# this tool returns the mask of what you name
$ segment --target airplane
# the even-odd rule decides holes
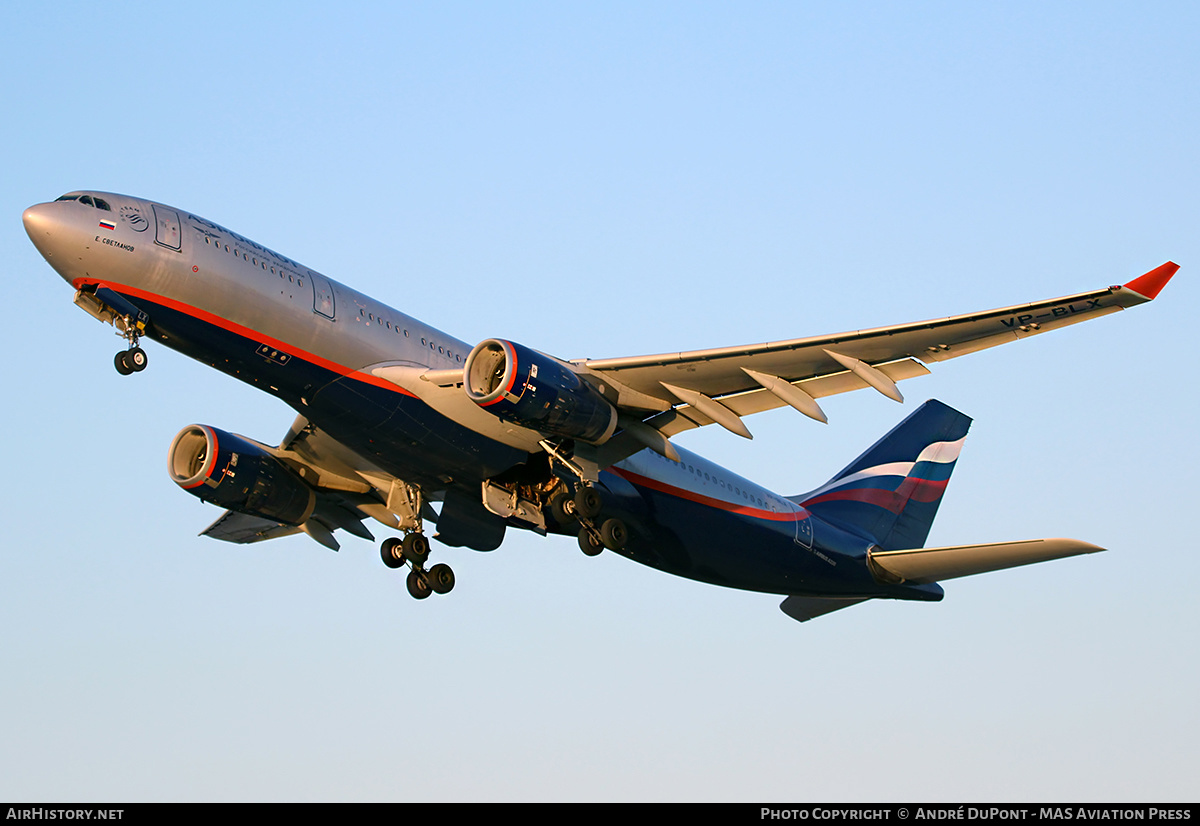
[[[972,419],[939,401],[928,401],[822,486],[802,495],[779,495],[672,443],[671,436],[712,423],[751,439],[745,416],[786,405],[817,421],[828,422],[818,399],[867,387],[902,403],[897,382],[929,373],[927,366],[1152,301],[1179,268],[1170,261],[1122,285],[1042,301],[914,323],[750,345],[632,357],[563,360],[506,339],[491,338],[472,346],[215,223],[162,203],[107,192],[76,191],[24,210],[26,234],[47,262],[75,291],[75,304],[125,337],[113,365],[125,376],[147,369],[143,340],[156,341],[285,401],[298,415],[277,446],[204,425],[185,426],[168,449],[169,476],[186,492],[226,510],[202,535],[238,544],[303,533],[330,549],[339,549],[338,530],[373,542],[368,517],[399,533],[380,543],[381,560],[391,569],[407,568],[407,589],[417,600],[451,591],[456,579],[449,564],[431,564],[425,523],[436,525],[435,539],[447,546],[488,552],[500,546],[508,529],[576,536],[585,555],[609,551],[668,573],[726,587],[782,595],[785,614],[801,622],[872,599],[941,601],[948,579],[1102,550],[1078,539],[1046,539],[931,548],[923,547]]]

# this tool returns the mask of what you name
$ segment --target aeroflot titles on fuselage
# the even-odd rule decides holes
[[[272,256],[280,262],[285,263],[300,270],[301,265],[291,259],[219,225],[195,215],[187,213],[187,217],[193,222],[201,226],[196,228],[203,234],[211,238],[217,238],[203,227],[226,234],[236,241],[240,242],[265,255]]]

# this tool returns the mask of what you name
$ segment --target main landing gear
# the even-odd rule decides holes
[[[439,563],[426,570],[425,566],[430,550],[429,542],[423,533],[411,532],[402,539],[395,537],[387,538],[381,545],[381,557],[387,567],[396,569],[408,564],[411,569],[407,577],[407,587],[410,595],[417,599],[426,599],[431,593],[446,594],[454,588],[455,576],[449,565]]]
[[[551,500],[552,515],[560,525],[567,526],[575,522],[579,523],[578,544],[583,553],[589,556],[596,556],[605,549],[620,551],[625,548],[629,537],[627,527],[621,519],[615,517],[603,518],[604,502],[601,492],[589,485],[580,485],[573,496],[568,491],[562,491]]]
[[[598,555],[606,548],[616,551],[623,551],[629,539],[628,528],[620,518],[604,516],[605,498],[594,485],[599,469],[593,462],[590,473],[586,471],[588,464],[580,461],[564,443],[554,444],[547,440],[538,442],[553,461],[576,479],[574,494],[565,484],[549,500],[551,515],[561,528],[568,531],[578,523],[578,541],[580,549],[588,556]]]

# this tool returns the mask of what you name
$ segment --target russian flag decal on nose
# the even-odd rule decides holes
[[[110,222],[104,221],[103,220],[99,222],[99,226],[107,230],[115,230],[115,224]]]

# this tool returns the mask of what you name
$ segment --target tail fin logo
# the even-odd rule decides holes
[[[833,480],[809,494],[801,504],[808,507],[826,502],[843,501],[860,502],[877,506],[896,514],[900,514],[908,502],[937,502],[943,495],[965,440],[965,436],[957,440],[934,442],[926,445],[913,462],[894,462],[872,466]]]

